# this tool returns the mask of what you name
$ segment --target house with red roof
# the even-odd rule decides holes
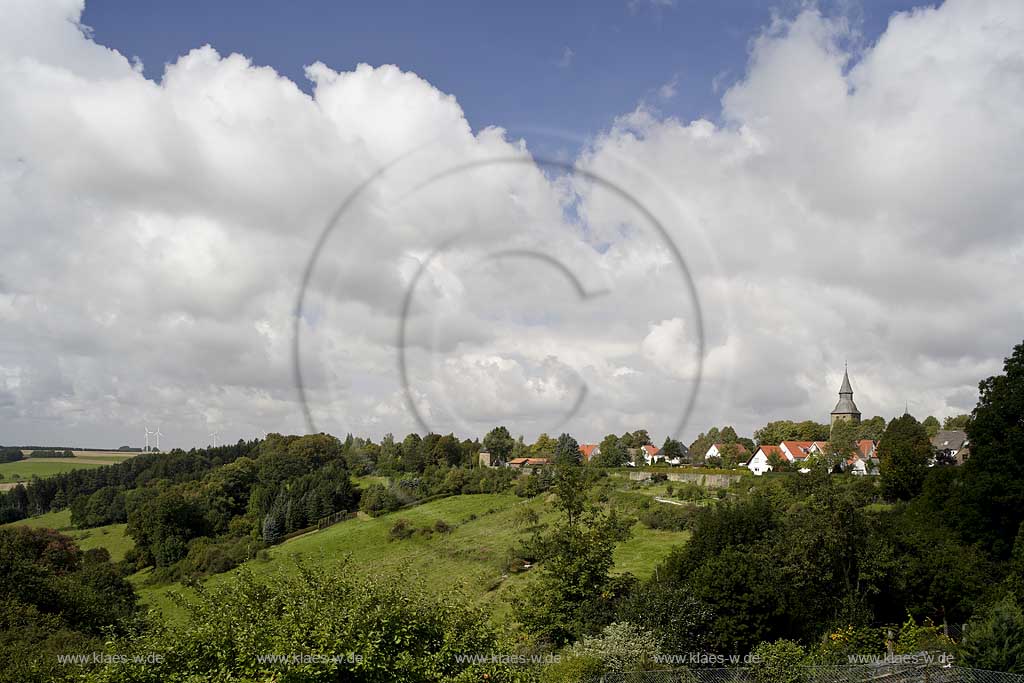
[[[646,465],[651,465],[661,458],[661,452],[659,448],[650,444],[646,444],[640,447]]]
[[[580,444],[579,447],[583,462],[587,463],[595,456],[600,455],[600,446],[597,444]]]
[[[785,458],[779,446],[769,445],[761,445],[755,452],[748,461],[744,464],[754,475],[759,476],[765,473],[774,470],[770,462],[770,457],[774,455],[780,458]]]
[[[515,458],[508,461],[508,467],[522,469],[539,466],[545,466],[551,463],[548,458]]]

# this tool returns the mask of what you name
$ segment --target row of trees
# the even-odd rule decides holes
[[[200,480],[208,472],[242,457],[254,455],[260,441],[240,441],[236,444],[204,449],[193,449],[188,452],[178,449],[165,454],[141,454],[123,462],[92,469],[79,469],[43,479],[35,479],[26,485],[16,487],[10,491],[0,495],[0,524],[67,507],[74,498],[83,495],[90,495],[104,487],[119,486],[127,490],[161,481],[179,482]]]

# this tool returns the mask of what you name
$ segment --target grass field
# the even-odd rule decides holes
[[[102,547],[107,549],[113,561],[118,561],[124,558],[125,554],[132,546],[133,542],[125,533],[126,524],[117,524],[87,529],[76,529],[71,527],[70,510],[66,509],[59,512],[55,512],[14,522],[10,526],[24,526],[53,528],[74,539],[82,550],[88,550],[93,548]]]
[[[19,475],[21,481],[28,481],[34,476],[44,478],[78,469],[89,469],[120,462],[138,454],[113,451],[96,452],[90,451],[74,451],[75,457],[71,458],[28,458],[16,462],[0,464],[0,473],[3,477],[0,481],[8,488],[16,482],[15,475]],[[22,451],[27,455],[33,451]]]
[[[400,575],[410,582],[431,588],[459,585],[470,598],[487,607],[498,621],[504,619],[509,611],[509,598],[534,575],[530,572],[506,575],[503,566],[507,551],[531,532],[518,523],[523,508],[529,506],[538,512],[541,523],[553,521],[557,516],[542,499],[526,500],[507,493],[455,496],[375,518],[362,515],[324,530],[304,535],[269,550],[270,560],[254,560],[243,565],[260,576],[295,572],[296,559],[315,564],[340,567],[348,557],[348,570],[374,575]],[[685,543],[689,533],[652,530],[637,524],[630,539],[619,546],[615,552],[616,572],[630,572],[642,578],[649,576],[674,545]],[[145,585],[146,572],[133,577],[143,601],[173,619],[181,615],[169,596],[173,592],[189,592],[179,585],[154,587]],[[405,540],[389,540],[389,531],[398,519],[405,519],[418,529],[430,527],[441,519],[455,528],[449,533],[417,534]],[[225,580],[229,573],[209,578],[208,583],[216,584]]]

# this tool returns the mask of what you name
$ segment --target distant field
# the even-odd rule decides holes
[[[321,531],[310,533],[270,549],[270,561],[255,560],[243,565],[260,575],[289,574],[295,571],[295,558],[321,565],[340,567],[344,557],[351,557],[348,570],[373,575],[390,574],[403,576],[409,581],[432,588],[461,586],[470,599],[486,604],[498,620],[506,618],[512,593],[531,580],[532,572],[503,576],[502,562],[508,549],[531,532],[516,524],[521,508],[529,506],[538,511],[542,523],[553,521],[557,516],[543,500],[525,500],[506,493],[465,495],[443,499],[376,518],[361,516]],[[689,537],[689,533],[652,530],[637,524],[630,539],[615,550],[616,572],[630,572],[641,577],[649,576],[674,545],[684,543]],[[143,600],[172,618],[181,614],[170,598],[170,592],[189,593],[179,585],[156,587],[144,586],[145,573],[133,577]],[[405,519],[418,528],[432,526],[438,519],[456,527],[450,534],[417,535],[403,541],[389,541],[388,533],[397,519]],[[223,581],[230,573],[209,578],[211,585]]]
[[[46,527],[55,529],[68,536],[74,538],[81,549],[86,550],[99,547],[106,548],[115,562],[124,558],[125,554],[133,545],[132,539],[125,534],[126,524],[117,524],[89,529],[75,529],[71,527],[70,510],[66,509],[59,512],[55,512],[14,522],[10,526]]]
[[[19,475],[22,481],[28,481],[34,476],[44,478],[78,469],[89,469],[120,462],[139,454],[114,451],[73,451],[75,458],[27,458],[21,461],[0,464],[0,474],[3,478],[0,482],[0,490],[10,488],[16,485],[14,474]],[[25,450],[27,457],[32,451]]]

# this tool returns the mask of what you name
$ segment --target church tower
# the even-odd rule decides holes
[[[839,400],[831,414],[830,426],[834,426],[838,421],[845,421],[860,422],[861,418],[861,414],[853,399],[853,392],[848,375],[848,369],[844,368],[844,378],[839,393]]]

